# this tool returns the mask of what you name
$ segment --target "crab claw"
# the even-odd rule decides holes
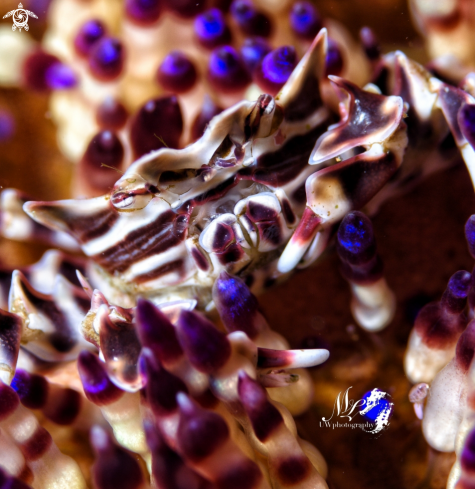
[[[319,138],[308,163],[315,165],[323,163],[335,157],[337,163],[317,171],[308,177],[306,184],[307,205],[301,220],[278,262],[278,271],[285,273],[293,269],[304,255],[319,230],[341,220],[350,210],[362,208],[385,185],[401,164],[407,141],[406,126],[403,120],[403,101],[400,97],[392,96],[388,97],[362,90],[355,85],[337,77],[330,77],[337,89],[348,94],[346,105],[340,103],[342,120]],[[342,157],[355,154],[357,154],[342,161]],[[365,152],[359,152],[357,148],[365,148]]]

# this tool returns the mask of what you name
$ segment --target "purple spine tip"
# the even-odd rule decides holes
[[[213,102],[209,96],[205,96],[200,113],[196,117],[192,125],[191,131],[193,140],[200,138],[203,134],[208,124],[212,118],[220,113],[224,110]]]
[[[256,298],[251,292],[243,280],[237,277],[230,275],[226,271],[222,271],[215,283],[213,289],[213,299],[222,320],[227,330],[231,332],[240,330],[245,332],[252,340],[259,332],[256,326],[256,322],[258,311],[258,303]]]
[[[12,414],[17,408],[20,402],[20,400],[17,394],[13,388],[5,384],[0,383],[0,421],[4,420]]]
[[[45,80],[48,87],[52,90],[62,90],[74,88],[77,84],[77,79],[75,74],[73,70],[68,66],[61,63],[57,63],[52,65],[46,70],[45,75]]]
[[[472,257],[475,259],[475,214],[469,217],[465,225],[465,235],[469,251]]]
[[[135,159],[151,151],[159,149],[167,146],[171,148],[178,148],[183,128],[183,120],[181,110],[176,96],[169,96],[150,100],[141,107],[134,117],[131,123],[131,142]]]
[[[212,86],[220,92],[227,93],[231,93],[242,90],[250,83],[250,76],[241,58],[234,48],[230,46],[224,46],[216,49],[212,52],[209,60],[208,71],[208,78]]]
[[[222,12],[218,8],[213,8],[198,16],[195,21],[194,27],[196,36],[199,42],[205,47],[211,49],[225,44],[229,44],[231,40],[231,35],[228,27],[227,27],[225,18]]]
[[[181,450],[187,458],[196,461],[203,459],[215,452],[226,441],[229,436],[229,431],[226,423],[221,416],[213,412],[200,408],[186,396],[179,394],[178,399],[181,415],[178,430],[178,443]]]
[[[122,103],[112,97],[107,97],[97,109],[96,118],[97,122],[102,129],[115,130],[119,130],[123,128],[127,122],[128,114]]]
[[[465,471],[469,471],[471,472],[475,471],[475,430],[472,430],[467,437],[462,451],[461,458],[461,463],[462,467]]]
[[[123,70],[124,62],[124,49],[121,42],[118,39],[110,37],[103,37],[92,47],[89,57],[89,67],[92,74],[99,80],[106,82],[115,80],[120,76]]]
[[[317,10],[312,3],[305,1],[294,3],[294,5],[290,14],[290,23],[292,28],[296,35],[304,39],[311,40],[316,36],[322,27],[322,24],[320,16]]]
[[[373,31],[368,27],[363,27],[360,31],[360,38],[367,57],[372,61],[379,59],[381,52],[380,46],[378,41]]]
[[[96,455],[96,459],[92,469],[94,485],[97,489],[136,489],[143,485],[144,481],[142,471],[135,457],[121,447],[117,446],[112,440],[107,432],[101,428],[96,426],[92,428],[90,438]]]
[[[183,351],[178,340],[175,327],[161,311],[154,304],[147,300],[143,299],[139,299],[136,311],[136,321],[139,338],[143,346],[151,348],[158,354],[161,361],[166,363],[175,361],[183,355]]]
[[[230,8],[231,14],[241,30],[247,35],[264,37],[268,37],[271,33],[272,29],[272,25],[268,17],[263,13],[257,10],[249,0],[234,0]]]
[[[28,408],[33,409],[41,409],[46,403],[48,392],[48,382],[43,376],[31,373],[21,369],[17,369],[14,377],[12,381],[11,386],[17,393],[23,405]]]
[[[15,120],[11,112],[4,110],[0,110],[0,143],[8,140],[14,135],[15,131]]]
[[[297,63],[297,56],[295,50],[292,46],[282,46],[268,53],[263,59],[259,69],[256,72],[256,81],[261,87],[272,95],[278,94],[278,92],[289,78]]]
[[[245,373],[241,371],[239,375],[238,386],[238,394],[246,412],[250,419],[255,433],[259,440],[264,442],[268,437],[283,421],[282,416],[275,406],[268,401],[266,390],[254,380]]]
[[[99,20],[94,19],[88,21],[83,24],[76,36],[74,41],[74,45],[76,50],[79,55],[84,56],[88,56],[92,48],[106,33],[106,29],[103,23]]]
[[[128,18],[137,24],[147,26],[145,25],[150,25],[156,22],[160,16],[162,9],[163,0],[126,0],[125,9]]]
[[[463,135],[467,140],[472,147],[475,148],[475,104],[464,104],[460,110],[458,116],[458,120],[461,131]]]
[[[79,374],[87,399],[99,406],[110,404],[119,398],[124,392],[114,385],[108,376],[105,365],[97,356],[90,352],[86,351],[82,351],[79,355],[77,361]]]
[[[46,74],[51,66],[61,63],[57,57],[45,52],[41,50],[36,50],[27,57],[23,65],[23,77],[26,87],[35,91],[42,92],[50,90],[47,81]]]
[[[340,48],[336,42],[330,38],[328,38],[328,48],[326,57],[325,62],[325,76],[334,75],[340,75],[342,71],[343,67],[343,59]]]
[[[178,320],[178,334],[179,340],[190,361],[196,368],[202,372],[210,374],[215,372],[225,364],[231,354],[231,349],[230,344],[226,336],[222,333],[208,320],[196,312],[183,310]]]
[[[271,50],[270,46],[264,39],[256,37],[257,38],[246,38],[240,50],[242,58],[248,70],[252,73],[259,65],[264,58]]]
[[[153,411],[158,415],[164,415],[172,412],[177,408],[176,397],[179,392],[187,392],[187,388],[183,381],[167,371],[160,365],[159,361],[155,358],[152,350],[148,348],[143,348],[140,359],[140,369],[146,380],[147,398]]]
[[[174,93],[184,93],[192,89],[196,82],[197,78],[197,72],[194,65],[186,55],[178,51],[173,51],[166,56],[159,68],[157,74],[157,78],[158,82],[164,89]]]
[[[87,178],[90,184],[97,188],[106,189],[114,185],[118,178],[116,173],[111,168],[119,169],[122,165],[124,156],[124,149],[122,143],[115,133],[108,130],[100,132],[93,137],[86,150],[81,161],[81,165],[87,173]]]

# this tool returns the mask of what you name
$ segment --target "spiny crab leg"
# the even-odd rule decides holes
[[[378,192],[401,165],[407,139],[403,115],[403,99],[393,96],[388,97],[364,91],[351,83],[337,77],[330,77],[336,88],[347,93],[349,98],[347,106],[341,106],[342,121],[324,134],[318,140],[309,162],[313,165],[321,164],[336,157],[337,163],[322,169],[309,176],[306,182],[307,206],[299,224],[278,262],[278,270],[282,273],[288,272],[294,268],[303,256],[318,231],[343,218],[350,210],[361,208]],[[362,146],[366,151],[341,161],[341,156]]]

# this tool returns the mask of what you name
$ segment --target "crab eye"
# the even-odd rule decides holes
[[[114,207],[118,209],[130,208],[134,203],[135,201],[134,195],[124,192],[117,192],[111,196],[111,202]]]

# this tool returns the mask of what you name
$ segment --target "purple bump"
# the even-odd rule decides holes
[[[20,403],[20,400],[17,394],[13,388],[7,385],[0,382],[0,421],[2,421],[9,417],[16,410]]]
[[[250,36],[270,37],[272,29],[272,25],[269,18],[263,13],[257,10],[249,0],[234,0],[230,8],[231,15],[234,19],[243,33]]]
[[[215,49],[211,54],[208,66],[208,79],[213,88],[218,91],[224,93],[232,93],[243,90],[250,83],[251,79],[243,61],[235,49],[230,46],[225,46]]]
[[[80,166],[85,175],[89,184],[98,189],[106,191],[113,186],[120,176],[114,169],[120,169],[122,165],[124,157],[124,149],[122,143],[115,133],[107,130],[100,132],[94,136],[88,145],[86,150],[80,162]]]
[[[141,344],[154,350],[159,355],[160,361],[166,364],[177,360],[183,356],[183,351],[178,340],[176,330],[172,323],[168,319],[153,303],[145,299],[140,298],[137,303],[136,316],[137,331]]]
[[[212,49],[219,46],[231,43],[231,34],[223,14],[219,9],[215,8],[208,10],[197,17],[194,24],[195,34],[201,45],[209,49]]]
[[[246,38],[243,43],[240,49],[241,56],[249,72],[253,73],[267,54],[271,51],[271,47],[264,39],[257,37],[251,38]]]
[[[294,4],[290,13],[290,24],[293,31],[298,37],[309,40],[313,40],[322,27],[322,22],[319,13],[313,4],[307,1],[301,1]]]
[[[197,78],[197,72],[195,66],[186,55],[179,51],[173,51],[166,56],[159,68],[157,74],[157,82],[166,90],[179,94],[184,93],[192,89],[196,82]]]
[[[142,471],[136,457],[123,448],[115,444],[108,433],[102,427],[96,426],[92,428],[90,437],[92,445],[96,454],[95,462],[92,468],[92,477],[95,489],[137,489],[144,485],[144,480]]]
[[[183,18],[194,18],[205,9],[207,4],[206,0],[166,0],[167,5],[168,9],[175,13],[179,16]]]
[[[97,79],[104,82],[109,82],[118,78],[122,73],[124,65],[125,52],[121,42],[118,39],[110,37],[102,37],[92,48],[89,57],[89,68],[92,75]]]
[[[46,403],[48,392],[48,382],[42,375],[33,374],[22,369],[17,369],[14,377],[11,383],[11,387],[15,390],[19,397],[22,404],[29,409],[41,409]]]
[[[342,71],[343,67],[343,59],[340,48],[336,42],[332,39],[328,37],[328,47],[326,56],[325,61],[325,76],[334,75],[340,75]]]
[[[144,104],[134,116],[131,123],[131,142],[135,159],[154,150],[156,150],[164,147],[179,148],[179,142],[183,129],[183,120],[181,110],[176,96],[168,96],[150,100]]]
[[[364,213],[357,211],[348,213],[340,224],[337,235],[337,250],[341,259],[353,265],[357,265],[368,262],[376,255],[376,243],[374,238],[373,227],[370,219]]]
[[[4,469],[0,468],[0,489],[32,489],[31,486],[23,482],[18,478],[9,475]],[[20,475],[21,478],[24,479],[26,474],[30,475],[32,477],[25,477],[29,479],[33,479],[33,475],[30,470],[26,465],[25,468]]]
[[[96,114],[96,120],[101,129],[106,129],[116,131],[122,129],[126,124],[128,117],[128,113],[123,104],[113,97],[108,96],[101,104],[98,108]]]
[[[90,53],[92,48],[106,33],[106,27],[101,21],[96,19],[92,19],[84,23],[77,34],[74,40],[74,45],[77,53],[81,56],[88,56]]]
[[[475,104],[464,104],[461,108],[458,114],[458,122],[462,133],[472,147],[475,148]]]
[[[146,381],[147,400],[155,414],[159,416],[163,416],[173,412],[177,408],[176,397],[179,392],[188,393],[187,387],[181,379],[170,373],[163,367],[155,357],[153,351],[149,348],[143,348],[140,359],[140,370]]]
[[[106,369],[106,365],[93,353],[87,351],[83,351],[79,354],[77,362],[79,374],[87,399],[98,406],[108,405],[120,398],[124,392],[113,384],[108,375]]]
[[[16,127],[15,126],[15,120],[12,113],[8,110],[0,109],[0,143],[8,140],[14,135]]]
[[[229,430],[227,424],[221,416],[211,411],[205,410],[199,407],[184,394],[179,394],[177,398],[180,410],[180,420],[177,434],[178,444],[185,457],[195,462],[204,459],[213,453],[221,447],[229,437]]]
[[[220,274],[213,287],[213,300],[226,329],[228,332],[239,331],[244,331],[251,339],[256,337],[259,332],[259,326],[257,323],[259,313],[257,300],[242,279],[231,275],[224,270]]]
[[[360,39],[364,49],[365,53],[369,60],[374,61],[380,58],[381,53],[381,49],[377,38],[373,31],[368,27],[364,27],[359,31]]]
[[[265,442],[274,430],[284,422],[282,416],[276,407],[268,400],[266,390],[254,380],[248,376],[245,372],[241,371],[239,375],[238,386],[238,394],[244,408],[252,424],[255,434],[260,441]]]
[[[450,279],[447,288],[451,295],[455,298],[460,299],[464,299],[467,297],[468,293],[471,283],[471,274],[467,271],[462,270],[454,273]]]
[[[198,370],[204,373],[210,374],[214,373],[222,367],[228,360],[231,354],[231,347],[226,335],[221,332],[207,319],[203,316],[195,312],[183,310],[180,315],[177,323],[178,329],[178,338],[190,361]]]
[[[46,73],[50,67],[56,64],[60,64],[59,58],[41,50],[36,50],[25,59],[23,66],[23,81],[27,88],[34,91],[43,92],[50,90],[46,77]]]
[[[125,7],[125,12],[130,20],[139,25],[145,26],[153,24],[159,19],[163,6],[163,0],[126,0]]]
[[[468,249],[473,259],[474,258],[475,260],[475,214],[469,217],[465,225],[465,235],[468,247]]]
[[[264,57],[260,66],[254,73],[256,81],[261,88],[271,95],[276,95],[288,79],[297,64],[297,56],[295,50],[292,46],[282,46],[270,52]]]
[[[205,96],[201,110],[196,117],[192,124],[191,133],[192,139],[195,140],[199,139],[203,134],[212,118],[221,113],[224,109],[216,105],[208,95]]]

